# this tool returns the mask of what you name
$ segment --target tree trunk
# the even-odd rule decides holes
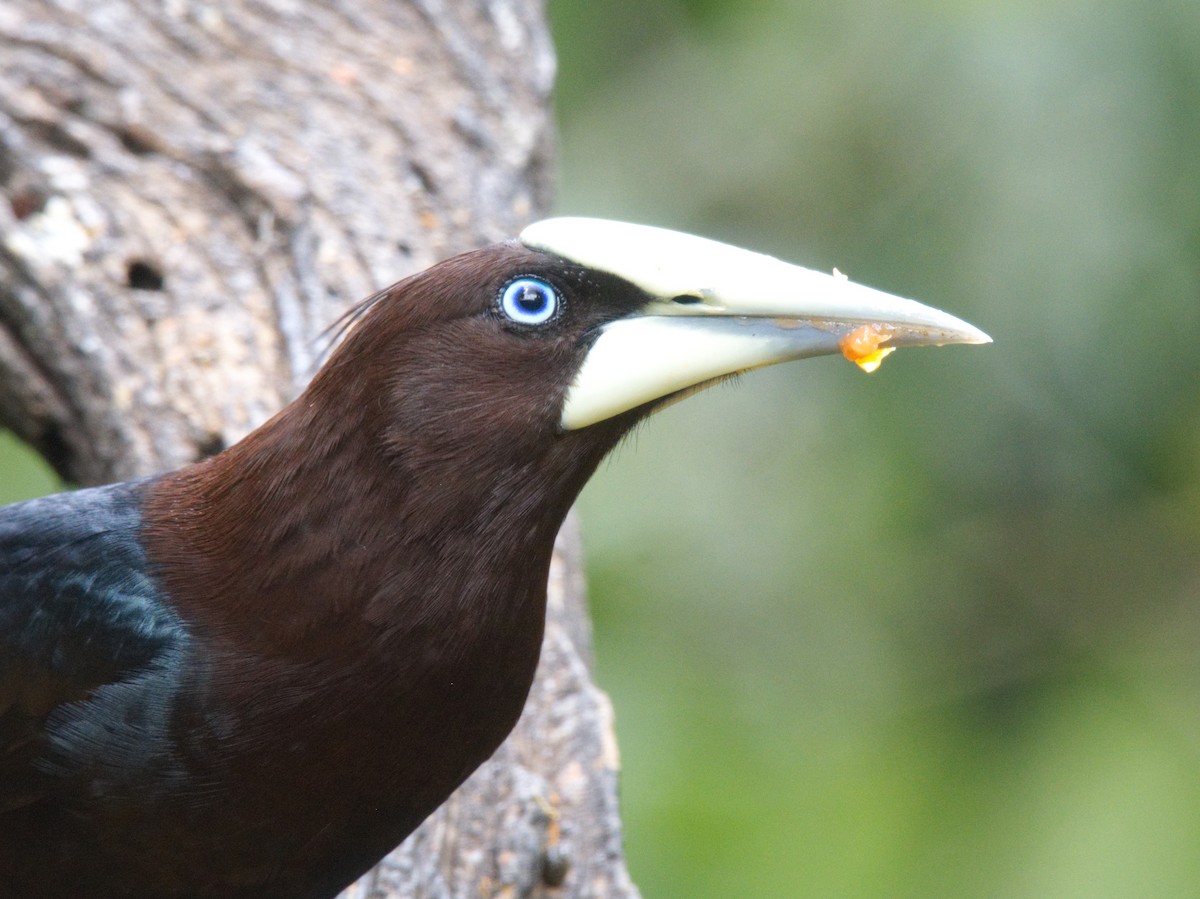
[[[333,0],[242,0],[219,4],[188,0],[8,0],[0,6],[0,306],[0,421],[34,446],[71,482],[100,483],[180,466],[238,441],[303,388],[326,347],[325,329],[354,300],[458,251],[512,235],[547,209],[553,141],[548,107],[555,62],[538,0]],[[576,533],[568,524],[554,560],[543,661],[522,722],[495,757],[378,868],[346,892],[352,897],[637,896],[624,868],[615,793],[618,766],[608,701],[590,682],[589,633]]]

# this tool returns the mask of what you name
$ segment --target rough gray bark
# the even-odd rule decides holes
[[[320,361],[324,330],[352,301],[454,252],[510,235],[547,208],[552,135],[548,109],[554,62],[539,0],[333,0],[250,0],[217,4],[188,0],[8,0],[0,6],[0,309],[0,422],[37,447],[69,481],[95,483],[176,467],[235,442],[298,392]],[[622,860],[615,792],[617,762],[607,699],[590,684],[587,623],[576,539],[568,527],[556,555],[544,657],[524,719],[496,757],[378,869],[346,893],[351,896],[635,896]]]

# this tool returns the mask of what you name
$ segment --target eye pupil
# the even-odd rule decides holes
[[[524,286],[521,291],[517,301],[523,311],[530,313],[535,313],[541,309],[547,302],[546,296],[542,293],[530,286]]]
[[[501,311],[512,321],[525,325],[541,324],[550,320],[555,314],[558,308],[559,299],[557,291],[549,284],[538,279],[526,277],[515,280],[508,284],[501,295],[500,302]]]

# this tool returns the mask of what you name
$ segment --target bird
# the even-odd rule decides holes
[[[172,472],[20,502],[0,510],[0,897],[325,899],[334,896],[404,839],[504,740],[520,714],[540,655],[551,548],[565,514],[599,462],[642,420],[659,408],[742,372],[783,361],[840,352],[863,364],[898,346],[987,343],[987,334],[948,313],[754,252],[677,231],[600,219],[561,216],[530,224],[516,238],[457,255],[380,291],[354,309],[327,360],[297,399],[228,450]]]

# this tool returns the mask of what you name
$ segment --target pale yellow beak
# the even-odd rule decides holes
[[[744,371],[795,359],[841,352],[870,371],[892,347],[990,343],[988,335],[959,318],[923,304],[855,284],[838,274],[828,275],[711,240],[660,228],[587,218],[555,218],[529,225],[519,237],[523,245],[626,279],[653,298],[635,314],[606,324],[590,349],[567,394],[560,423],[565,430],[581,428],[652,401]]]

